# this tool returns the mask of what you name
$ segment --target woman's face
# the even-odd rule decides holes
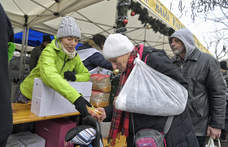
[[[130,54],[130,53],[114,58],[110,59],[107,60],[110,62],[111,62],[113,69],[113,70],[118,69],[122,72],[125,72],[126,70],[126,66],[127,68],[128,61]]]
[[[74,51],[76,46],[77,46],[79,39],[78,37],[73,37],[70,36],[62,38],[61,37],[60,41],[65,48],[68,52],[73,52]]]

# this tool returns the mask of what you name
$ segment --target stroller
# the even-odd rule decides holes
[[[87,116],[85,120],[85,123],[89,125],[81,125],[71,129],[67,132],[65,137],[65,141],[70,143],[74,143],[75,147],[76,146],[80,145],[80,147],[103,147],[103,143],[101,134],[101,130],[99,122],[95,120],[92,116]]]

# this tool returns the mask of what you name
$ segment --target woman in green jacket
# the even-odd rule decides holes
[[[57,32],[57,35],[47,47],[43,50],[36,66],[20,85],[20,89],[17,94],[15,102],[18,103],[28,103],[32,99],[32,95],[34,78],[41,78],[44,84],[45,84],[56,91],[71,102],[81,114],[83,116],[89,115],[87,110],[86,105],[91,106],[89,102],[85,100],[81,94],[77,92],[77,90],[70,86],[68,82],[65,79],[69,81],[85,82],[90,79],[90,74],[77,54],[75,48],[78,43],[78,41],[81,36],[80,30],[75,22],[74,18],[67,16],[62,19]]]

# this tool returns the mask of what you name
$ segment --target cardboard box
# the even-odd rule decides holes
[[[65,98],[59,94],[60,93],[55,92],[55,96],[53,100],[52,116],[53,115],[63,114],[66,113],[77,112],[76,108],[75,110],[75,105],[74,105]]]
[[[32,98],[35,96],[39,98],[48,99],[53,99],[54,95],[54,90],[51,88],[44,84],[40,78],[35,78],[34,81],[33,87],[33,91]]]
[[[38,116],[40,117],[43,116],[57,115],[62,114],[74,112],[77,112],[74,105],[65,98],[62,96],[57,92],[45,85],[40,78],[36,78],[34,79],[33,92],[31,108],[31,112],[32,112]],[[88,101],[90,101],[90,99],[92,88],[92,82],[68,82],[71,86],[75,88],[79,93],[82,93],[84,98]]]
[[[31,112],[35,114],[40,117],[43,116],[47,116],[52,115],[52,109],[54,94],[55,91],[43,83],[41,79],[40,78],[36,78],[34,79],[33,90],[32,99],[31,108]]]
[[[64,114],[65,113],[77,112],[76,108],[75,110],[75,105],[74,105],[65,98],[59,94],[59,93],[55,91],[53,103],[52,115]],[[82,93],[84,98],[89,102],[90,102],[90,98],[92,89],[92,83],[90,82],[67,82],[80,93]]]
[[[14,146],[16,147],[20,147],[20,144],[23,147],[45,147],[45,140],[41,137],[36,134],[34,134],[29,131],[24,131],[26,132],[21,132],[13,134],[12,133],[8,139],[8,143],[9,141],[8,147]],[[14,143],[9,143],[12,142]]]
[[[23,131],[25,132],[21,132],[13,134],[12,135],[16,137],[16,138],[25,136],[29,136],[33,134],[32,132],[28,131]]]
[[[18,137],[18,138],[25,146],[26,147],[45,147],[45,140],[43,138],[36,134],[33,134],[31,135]]]
[[[6,147],[25,147],[25,146],[19,139],[18,140],[14,134],[11,134],[8,138]]]
[[[35,96],[33,96],[32,101],[31,108],[31,112],[35,114],[40,117],[44,116],[48,116],[52,115],[53,101],[53,99],[45,99]]]
[[[92,88],[92,82],[68,82],[71,86],[75,88],[78,92],[83,94],[84,97],[88,97],[89,96],[90,97],[91,96]]]
[[[65,144],[65,136],[68,131],[72,128],[76,127],[76,123],[72,121],[68,120],[65,118],[62,118],[58,119],[48,120],[36,122],[35,131],[36,133],[46,140],[45,147],[73,147],[73,144]]]

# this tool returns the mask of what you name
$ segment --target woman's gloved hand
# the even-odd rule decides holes
[[[85,117],[89,115],[86,105],[90,107],[92,107],[92,106],[84,97],[80,96],[74,103],[76,109],[80,112],[83,117]]]
[[[76,81],[76,77],[73,71],[68,71],[64,72],[64,78],[68,80],[66,81]]]

